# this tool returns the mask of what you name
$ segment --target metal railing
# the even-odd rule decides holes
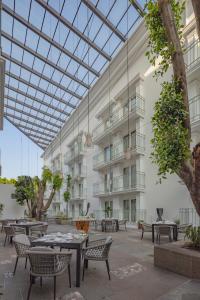
[[[194,226],[200,226],[200,216],[199,216],[194,208],[180,208],[179,210],[179,214],[180,224],[192,224]]]
[[[199,62],[200,64],[200,44],[199,40],[195,40],[191,45],[190,44],[186,50],[185,57],[185,61],[187,69],[188,70],[189,70],[196,66]]]
[[[78,190],[72,191],[71,196],[71,200],[79,200],[86,199],[87,194],[86,189],[81,190],[80,191]]]
[[[78,180],[80,178],[86,177],[86,166],[82,166],[81,169],[75,168],[74,170],[70,170],[69,173],[70,176],[71,174],[72,180],[76,180],[76,179]]]
[[[200,120],[200,95],[198,95],[194,97],[189,100],[189,105],[190,115],[190,119],[191,123],[195,123],[195,122]]]
[[[108,157],[105,155],[104,151],[101,151],[94,156],[93,159],[93,168],[99,168],[111,163],[113,163],[121,159],[125,159],[125,150],[123,142],[120,142],[120,143],[113,145],[112,150],[110,147],[110,151]],[[139,133],[135,133],[131,138],[131,147],[133,154],[134,152],[139,153],[144,153],[145,147],[145,137],[144,135]]]
[[[137,94],[134,98],[130,99],[130,109],[124,109],[124,107],[121,107],[113,111],[109,119],[106,123],[104,122],[100,122],[93,131],[93,141],[97,140],[102,136],[107,134],[112,130],[119,127],[122,123],[128,119],[128,115],[130,118],[130,115],[135,114],[144,115],[144,106],[145,108],[144,102],[144,98],[140,95]]]
[[[80,144],[75,145],[74,149],[69,151],[69,153],[66,153],[64,159],[64,163],[67,164],[71,161],[75,159],[81,155],[83,155],[85,150],[85,147],[83,143],[78,143]]]
[[[127,192],[140,191],[144,190],[145,184],[145,174],[142,172],[136,172],[132,177],[130,176],[119,176],[115,177],[111,180],[109,185],[109,181],[104,183],[95,183],[93,186],[93,194],[96,196],[100,195],[104,195],[120,193]]]

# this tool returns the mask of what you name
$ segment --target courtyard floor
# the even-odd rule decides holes
[[[86,270],[84,282],[81,282],[81,288],[75,288],[75,252],[73,255],[71,267],[72,271],[72,289],[69,288],[67,274],[58,277],[57,282],[57,299],[64,299],[64,296],[77,291],[83,296],[85,300],[177,300],[200,300],[200,281],[194,280],[154,267],[153,258],[153,245],[151,241],[151,233],[145,233],[142,242],[140,239],[140,232],[135,229],[129,229],[126,231],[121,231],[114,233],[105,233],[95,232],[91,233],[91,239],[99,238],[110,234],[113,238],[110,254],[111,282],[108,279],[105,262],[89,262],[89,268]],[[15,259],[15,248],[10,244],[3,248],[4,234],[0,233],[0,294],[3,294],[0,299],[5,300],[19,300],[26,299],[29,283],[29,268],[24,269],[24,259],[20,259],[15,276],[12,275]],[[37,281],[33,286],[30,299],[33,300],[49,300],[53,299],[53,280],[51,279],[44,279],[42,288]],[[73,229],[71,226],[50,224],[47,232],[68,232]]]

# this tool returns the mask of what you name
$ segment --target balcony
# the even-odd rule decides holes
[[[200,95],[198,95],[194,97],[189,100],[190,117],[190,118],[192,129],[194,129],[194,128],[199,126],[200,124]]]
[[[136,97],[132,99],[130,99],[130,109],[128,113],[128,109],[123,109],[125,108],[121,107],[115,110],[112,114],[108,122],[107,123],[103,122],[99,123],[96,127],[93,132],[93,143],[99,144],[97,143],[99,143],[107,136],[111,133],[115,133],[119,128],[127,122],[129,116],[129,120],[136,119],[139,117],[144,117],[144,100],[140,95],[136,95]]]
[[[93,170],[99,170],[123,161],[126,157],[126,153],[125,151],[123,142],[120,143],[115,145],[114,144],[110,153],[110,157],[106,157],[104,151],[99,152],[98,154],[93,157]],[[137,154],[144,154],[145,148],[145,137],[144,135],[139,133],[135,133],[131,138],[131,142],[132,158]]]
[[[86,194],[86,189],[82,189],[84,190],[78,191],[79,190],[72,191],[71,195],[71,199],[69,200],[73,201],[80,200],[78,201],[86,199],[87,193]]]
[[[80,170],[78,169],[72,170],[71,169],[69,173],[71,176],[73,181],[79,181],[86,177],[86,166],[82,166]]]
[[[78,159],[79,159],[84,155],[85,151],[85,147],[83,143],[79,143],[81,144],[77,144],[74,148],[75,149],[69,150],[70,151],[65,154],[64,160],[64,164],[66,165],[72,163],[72,162],[77,160]]]
[[[197,41],[193,42],[187,49],[186,53],[185,54],[185,60],[187,72],[188,79],[191,81],[192,80],[199,77],[200,75],[200,43],[198,39]]]
[[[93,187],[93,193],[95,197],[104,197],[130,193],[137,192],[143,192],[145,187],[145,174],[142,172],[136,172],[132,178],[129,176],[118,176],[114,178],[112,180],[109,186],[109,182],[105,183],[95,183]]]

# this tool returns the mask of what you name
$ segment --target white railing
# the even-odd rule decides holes
[[[97,168],[101,167],[108,164],[113,163],[118,160],[120,159],[124,159],[125,157],[125,151],[124,147],[123,142],[121,142],[113,146],[112,149],[110,147],[110,151],[108,157],[105,155],[104,151],[101,151],[93,157],[93,165],[94,169]],[[139,153],[144,153],[145,147],[145,136],[142,134],[137,133],[132,136],[131,139],[131,147],[133,154],[134,152]]]
[[[190,115],[190,119],[191,123],[195,123],[195,122],[200,120],[200,96],[198,96],[200,95],[196,96],[190,99],[189,102]]]
[[[67,164],[71,161],[75,159],[79,156],[84,154],[85,148],[84,144],[82,143],[80,143],[76,145],[73,150],[69,150],[69,152],[65,154],[65,158],[64,160],[65,164]]]
[[[71,200],[79,200],[86,199],[86,194],[87,196],[86,189],[84,189],[80,191],[76,190],[71,193]]]
[[[134,223],[135,223],[139,220],[143,220],[146,221],[146,209],[137,209],[131,212],[130,210],[120,209],[114,209],[108,212],[104,210],[94,210],[95,219],[101,220],[102,219],[110,217],[111,218],[115,218],[120,220],[125,219],[129,222]],[[130,217],[132,214],[132,218]]]
[[[192,69],[193,67],[199,63],[200,63],[200,44],[199,40],[197,40],[192,43],[192,44],[188,46],[187,51],[186,49],[185,60],[186,66],[188,70]]]
[[[128,115],[136,114],[144,115],[144,106],[145,106],[143,97],[137,94],[134,98],[130,99],[130,109],[124,109],[124,107],[121,107],[113,111],[109,119],[106,123],[104,122],[100,122],[96,127],[93,132],[93,141],[97,140],[99,138],[104,135],[108,134],[113,128],[117,128],[121,125],[121,121],[122,123],[128,119]]]
[[[80,170],[77,168],[73,169],[75,170],[70,170],[69,172],[69,176],[70,174],[73,180],[76,179],[77,179],[81,178],[86,177],[86,166],[82,166]]]
[[[119,176],[115,177],[111,180],[109,185],[109,181],[104,183],[95,183],[93,186],[93,192],[95,196],[102,195],[106,195],[127,192],[141,191],[144,190],[145,186],[145,174],[142,172],[137,172],[132,176]]]

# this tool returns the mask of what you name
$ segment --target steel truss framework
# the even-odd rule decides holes
[[[106,66],[111,60],[136,27],[143,12],[144,0],[135,1],[133,6],[128,1],[114,0],[107,1],[103,0],[79,0],[75,1],[57,0],[15,0],[11,1],[5,0],[0,0],[1,14],[1,56],[6,60],[5,83],[5,94],[4,117],[24,134],[40,147],[44,149],[48,146],[58,133],[67,119],[102,73]]]

